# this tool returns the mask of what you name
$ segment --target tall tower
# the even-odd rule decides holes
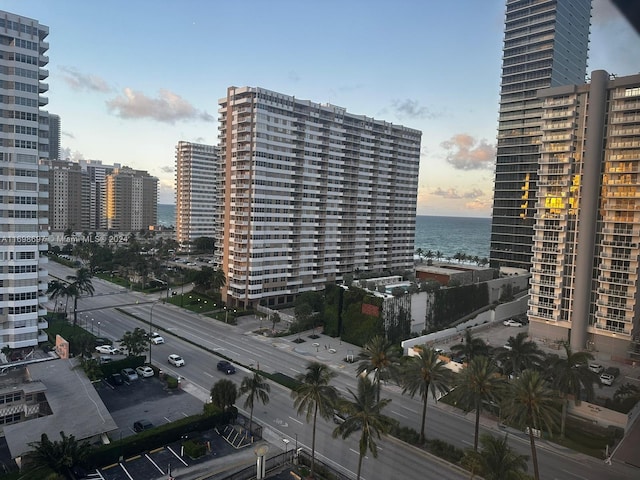
[[[48,326],[44,318],[46,310],[48,278],[46,253],[48,236],[47,164],[39,159],[48,159],[48,115],[39,109],[47,104],[47,98],[40,95],[47,92],[48,84],[40,82],[48,77],[46,52],[50,46],[45,41],[49,29],[35,20],[0,10],[0,109],[3,113],[0,117],[0,345],[12,348],[34,346],[48,338],[41,330]]]
[[[218,148],[213,146],[180,141],[176,147],[176,239],[180,245],[188,245],[198,237],[215,237],[216,220],[218,209],[216,187],[219,175],[218,170],[220,164],[218,160]]]
[[[268,305],[279,305],[291,302],[297,294],[307,291],[322,290],[326,283],[343,279],[346,274],[357,272],[401,271],[413,269],[416,206],[421,135],[420,131],[364,116],[349,113],[343,108],[327,104],[320,104],[260,88],[246,87],[229,87],[226,98],[219,99],[220,159],[221,163],[220,200],[222,211],[218,230],[216,255],[228,281],[223,294],[226,302],[242,306],[254,305],[263,300]]]
[[[540,168],[538,173],[539,199],[533,249],[533,262],[529,306],[530,336],[558,340],[569,340],[574,351],[587,349],[600,352],[600,356],[640,360],[639,258],[640,248],[640,75],[612,78],[605,71],[594,71],[591,76],[591,84],[551,88],[539,92],[543,107],[543,119]]]
[[[587,61],[591,0],[507,0],[498,133],[490,255],[491,266],[495,268],[505,266],[528,270],[531,266],[531,250],[536,208],[538,184],[537,170],[540,157],[541,127],[541,100],[537,98],[537,91],[544,88],[584,83]]]
[[[115,170],[106,176],[106,212],[107,228],[119,232],[131,232],[148,231],[149,227],[157,225],[157,185],[158,179],[149,175],[146,171],[135,170],[128,167],[124,167]]]
[[[67,160],[60,158],[61,138],[61,126],[60,119],[59,115],[49,114],[49,160]]]

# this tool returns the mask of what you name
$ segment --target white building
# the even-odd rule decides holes
[[[48,233],[48,183],[46,162],[40,163],[40,159],[48,157],[48,114],[39,109],[47,104],[47,98],[40,95],[47,92],[49,85],[41,82],[48,77],[46,52],[50,46],[45,41],[49,29],[32,19],[0,11],[0,111],[0,202],[0,346],[19,347],[34,346],[47,337],[39,332],[48,325],[42,318],[46,312],[48,277],[46,256]]]
[[[217,213],[217,204],[216,183],[219,177],[218,170],[219,165],[218,154],[218,148],[214,146],[180,141],[176,147],[176,240],[181,245],[187,245],[194,240],[200,237],[214,237]]]
[[[262,300],[269,306],[291,302],[296,295],[305,291],[322,290],[326,283],[341,280],[345,274],[363,271],[412,270],[421,131],[350,113],[343,108],[328,104],[320,104],[259,88],[247,87],[230,87],[225,98],[219,100],[219,128],[221,172],[220,191],[221,219],[217,232],[217,256],[228,282],[222,297],[229,303],[245,306],[254,305]]]

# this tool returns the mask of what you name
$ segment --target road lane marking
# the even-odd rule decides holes
[[[294,418],[289,416],[290,419],[302,425],[303,425],[303,422],[298,420],[299,419]]]
[[[392,410],[391,412],[400,417],[404,418],[408,418],[408,417],[402,414],[401,414],[398,412]]]
[[[298,370],[291,367],[289,367],[289,369],[297,373],[301,373],[302,372]]]
[[[212,378],[213,378],[215,377],[211,374],[205,371],[203,371],[204,374]]]
[[[583,480],[588,480],[587,478],[576,474],[566,470],[562,469],[563,472],[570,475]]]
[[[359,456],[360,454],[359,452],[351,448],[349,450],[351,451],[355,454]],[[365,455],[363,458],[366,459],[368,459],[368,456]]]

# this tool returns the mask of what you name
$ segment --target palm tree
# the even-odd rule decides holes
[[[235,383],[227,379],[221,379],[212,386],[210,393],[211,403],[221,410],[225,411],[232,407],[237,399],[238,395],[238,391]]]
[[[472,359],[460,373],[457,380],[455,389],[452,393],[453,397],[460,406],[468,412],[475,409],[475,421],[474,450],[475,452],[478,448],[480,415],[485,402],[495,402],[498,393],[504,383],[498,372],[496,365],[486,357],[482,356],[477,356]]]
[[[380,401],[381,382],[391,378],[398,378],[398,372],[399,358],[397,350],[382,336],[378,335],[371,338],[364,346],[361,350],[357,358],[359,363],[356,371],[358,375],[368,374],[372,372],[374,376],[373,381],[377,391],[376,401]]]
[[[504,373],[518,375],[522,370],[536,367],[540,365],[544,355],[535,342],[527,340],[527,334],[524,332],[520,332],[515,337],[511,336],[508,340],[506,346],[498,351],[497,358],[501,363]]]
[[[250,420],[249,431],[252,432],[252,427],[253,411],[255,402],[258,401],[265,405],[269,403],[269,399],[270,385],[265,381],[263,376],[257,372],[252,376],[246,377],[242,380],[239,392],[239,397],[247,393],[247,398],[246,398],[243,406],[250,409]]]
[[[403,394],[408,392],[412,398],[418,392],[422,398],[423,402],[420,438],[420,443],[424,442],[425,436],[425,430],[426,412],[429,392],[431,392],[433,399],[437,400],[436,393],[444,394],[448,392],[453,382],[453,372],[446,367],[444,362],[439,359],[438,353],[434,350],[423,345],[421,354],[410,358],[406,364],[402,376]]]
[[[376,440],[388,432],[391,426],[391,420],[382,414],[382,409],[392,401],[388,399],[376,400],[376,387],[367,377],[359,377],[357,394],[350,389],[348,391],[353,400],[344,400],[341,407],[348,416],[345,421],[335,428],[332,434],[333,438],[340,436],[345,439],[358,430],[361,431],[359,446],[359,458],[357,472],[357,480],[360,480],[362,461],[368,449],[376,459],[377,457],[377,445]]]
[[[492,435],[485,434],[480,438],[481,448],[480,452],[471,451],[467,453],[463,462],[479,467],[479,471],[473,473],[478,473],[486,480],[522,480],[529,478],[526,474],[528,457],[524,455],[520,455],[514,452],[508,444],[506,435],[501,439]]]
[[[535,441],[536,433],[545,428],[550,434],[553,426],[557,424],[557,407],[558,399],[556,395],[549,387],[543,376],[537,371],[528,369],[523,371],[520,376],[511,383],[503,399],[502,413],[506,420],[520,428],[528,430],[535,480],[539,480],[539,474]]]
[[[464,356],[469,362],[476,356],[488,356],[489,351],[489,347],[483,339],[473,336],[471,329],[467,328],[464,332],[461,343],[451,346],[451,352],[459,356]]]
[[[39,467],[48,467],[55,472],[63,475],[67,473],[69,469],[78,464],[81,464],[87,457],[91,449],[91,445],[87,442],[79,443],[73,435],[66,436],[64,432],[60,431],[61,441],[50,441],[47,435],[43,433],[39,442],[32,442],[28,445],[33,448],[29,455],[35,465]]]
[[[558,392],[562,400],[561,425],[561,435],[564,439],[567,410],[569,399],[569,395],[573,395],[575,399],[576,403],[580,402],[580,393],[583,388],[586,390],[588,398],[592,398],[594,394],[594,384],[597,380],[597,375],[588,369],[588,362],[594,358],[593,355],[587,352],[573,352],[568,342],[563,342],[562,344],[565,350],[565,357],[556,357],[552,360],[548,372],[552,388]]]
[[[219,268],[213,272],[213,274],[211,280],[211,288],[215,289],[219,289],[226,285],[226,278],[223,270]]]
[[[73,296],[74,302],[74,328],[77,323],[77,306],[78,298],[83,294],[90,294],[92,297],[95,291],[91,281],[92,275],[89,269],[84,267],[77,270],[75,275],[70,275],[66,277],[70,284],[71,290],[71,296]]]
[[[417,249],[415,253],[419,256],[420,260],[421,263],[425,253],[423,249],[421,247]]]
[[[50,282],[49,283],[47,292],[52,300],[56,299],[63,296],[68,304],[68,299],[74,295],[75,291],[74,287],[70,286],[72,285],[62,280],[55,279]],[[65,304],[65,318],[67,308]]]
[[[331,417],[338,398],[338,393],[335,387],[329,385],[330,382],[337,374],[329,369],[328,365],[317,362],[310,362],[306,368],[307,372],[297,375],[296,379],[300,385],[290,393],[294,401],[294,406],[297,410],[298,415],[306,412],[306,420],[308,424],[313,417],[312,440],[311,477],[314,477],[315,461],[315,451],[316,425],[318,413],[323,418],[327,419]]]

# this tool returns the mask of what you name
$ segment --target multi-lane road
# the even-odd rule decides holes
[[[233,360],[239,368],[237,374],[226,377],[239,383],[248,371],[241,366],[259,366],[262,371],[277,372],[292,376],[304,371],[307,361],[317,359],[300,352],[290,340],[263,337],[237,326],[228,325],[160,302],[154,303],[158,298],[146,296],[94,278],[95,295],[78,301],[79,321],[97,334],[98,321],[101,335],[117,340],[126,331],[138,327],[160,330],[166,341],[164,345],[153,345],[151,353],[153,364],[184,378],[185,389],[205,402],[211,386],[225,374],[216,371],[217,352]],[[418,478],[464,479],[468,475],[429,455],[391,439],[383,439],[380,443],[379,458],[374,460],[369,452],[363,463],[362,478]],[[640,477],[640,471],[633,467],[615,462],[611,465],[557,446],[541,442],[538,452],[541,479],[606,480],[630,480]],[[253,417],[263,425],[265,439],[284,450],[299,447],[311,448],[311,428],[302,417],[296,416],[290,392],[277,384],[272,384],[269,405],[256,404]],[[427,437],[441,439],[461,449],[471,448],[473,437],[473,418],[457,411],[452,411],[431,403],[427,412]],[[330,421],[320,420],[317,428],[316,447],[318,458],[352,474],[357,468],[358,455],[357,434],[348,440],[333,439],[331,433],[336,426]],[[418,430],[421,411],[420,401],[402,395],[397,387],[384,387],[384,396],[393,400],[385,412],[402,424]],[[332,383],[343,393],[355,387],[355,365],[331,363],[338,375]],[[522,433],[509,430],[509,441],[514,449],[525,455],[530,455],[528,440]],[[50,274],[61,279],[74,271],[53,262],[49,266]],[[186,365],[180,369],[167,364],[167,355],[177,353],[184,357]],[[483,427],[484,431],[496,434],[503,433],[497,428]],[[237,406],[243,406],[240,398]]]

